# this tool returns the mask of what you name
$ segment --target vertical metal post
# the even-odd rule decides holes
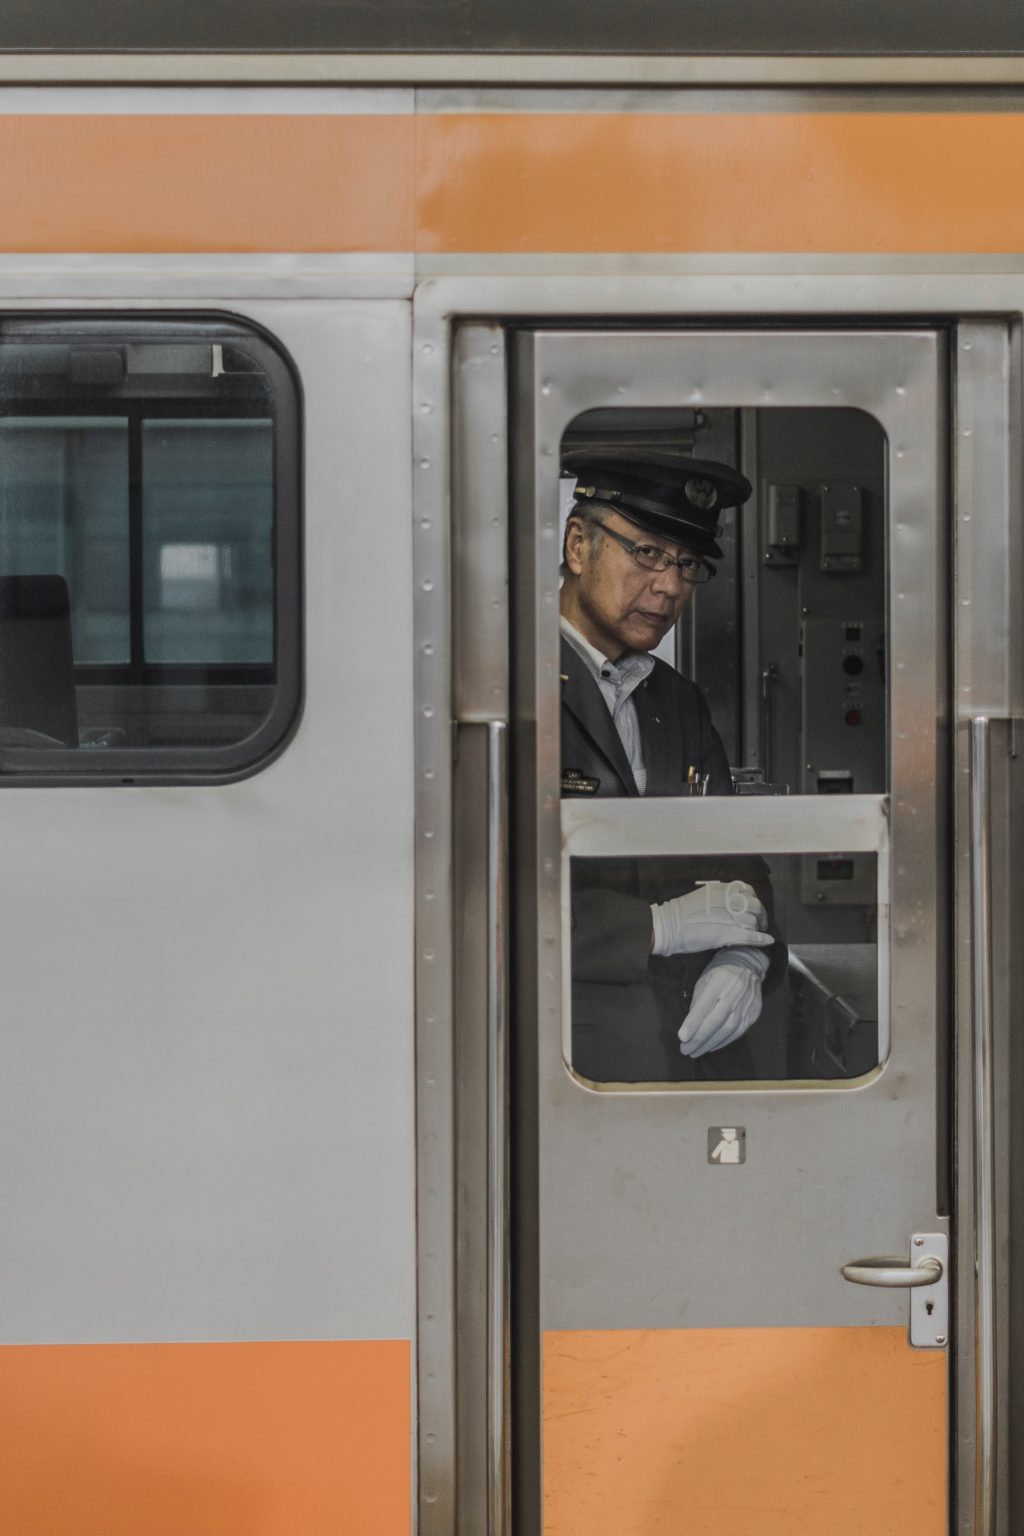
[[[974,1222],[976,1282],[976,1338],[975,1515],[974,1536],[991,1536],[995,1529],[995,1494],[997,1471],[997,1412],[995,1179],[993,1149],[994,1102],[993,1079],[993,1006],[990,877],[991,855],[991,815],[989,773],[990,718],[981,715],[971,720],[970,800],[974,1174]]]
[[[508,1260],[509,1216],[508,1104],[508,893],[507,840],[508,819],[507,730],[504,721],[488,723],[487,898],[487,1151],[488,1174],[487,1251],[487,1431],[489,1536],[505,1536],[509,1528],[508,1430],[509,1422],[509,1283]]]

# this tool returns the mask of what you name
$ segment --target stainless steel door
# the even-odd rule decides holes
[[[513,892],[517,923],[513,1040],[519,1135],[536,1139],[536,1162],[521,1160],[517,1196],[522,1210],[516,1281],[522,1402],[538,1397],[543,1427],[538,1444],[519,1422],[520,1487],[529,1489],[533,1457],[542,1462],[543,1528],[553,1536],[599,1531],[813,1531],[884,1526],[924,1533],[946,1528],[946,1326],[909,1344],[910,1291],[847,1283],[841,1268],[858,1258],[890,1255],[912,1265],[915,1235],[930,1243],[946,1234],[943,1069],[947,1023],[945,902],[946,536],[946,339],[935,329],[807,332],[539,332],[519,336],[514,361],[514,828]],[[886,435],[889,792],[718,799],[559,799],[558,462],[566,428],[588,410],[811,410],[824,404],[869,413]],[[817,860],[819,873],[865,859],[876,901],[877,1061],[853,1079],[595,1083],[573,1070],[569,944],[572,871],[613,860],[705,859],[709,879],[717,863],[755,854],[792,883],[799,860]],[[723,1130],[742,1142],[743,1160],[720,1152]],[[886,1401],[898,1426],[876,1411]]]

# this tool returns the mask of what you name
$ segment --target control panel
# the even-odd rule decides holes
[[[831,617],[804,617],[801,627],[801,793],[812,794],[881,793],[885,786],[886,718],[886,670],[884,629],[878,621],[842,611]],[[822,905],[857,905],[874,901],[874,871],[870,860],[849,856],[803,860],[802,900]]]

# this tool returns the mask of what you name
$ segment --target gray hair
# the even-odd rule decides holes
[[[608,512],[616,510],[608,504],[589,501],[585,503],[576,500],[570,510],[565,525],[559,572],[564,579],[569,573],[566,558],[566,552],[569,524],[573,517],[581,521],[587,526],[592,549],[598,550],[604,538],[604,532],[594,513],[599,510]]]

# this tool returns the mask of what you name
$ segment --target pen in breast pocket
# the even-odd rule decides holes
[[[710,780],[710,774],[706,773],[701,776],[699,792],[701,796],[706,796],[708,792]]]
[[[691,765],[688,769],[687,780],[688,793],[691,797],[699,793],[699,776],[695,766]]]

